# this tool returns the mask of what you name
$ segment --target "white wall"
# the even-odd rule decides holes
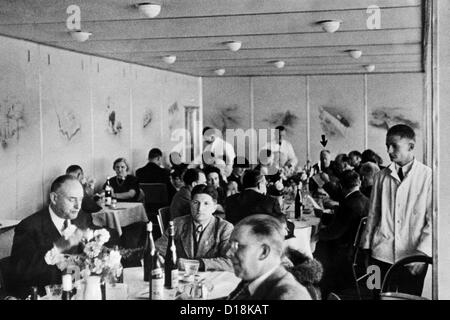
[[[116,157],[125,157],[131,162],[132,172],[146,163],[148,150],[154,146],[168,152],[178,142],[170,140],[172,133],[179,128],[184,128],[184,106],[199,106],[201,111],[201,80],[197,78],[58,49],[29,42],[0,36],[0,219],[21,219],[40,209],[47,201],[49,188],[52,180],[63,173],[70,164],[78,164],[83,167],[86,175],[95,177],[100,186],[108,175],[113,175],[112,164]],[[0,236],[0,257],[8,255],[12,231]],[[115,115],[115,126],[108,122],[113,111]],[[150,123],[143,120],[151,114]]]

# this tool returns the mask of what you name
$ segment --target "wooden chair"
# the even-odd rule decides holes
[[[145,195],[145,200],[144,204],[148,214],[156,214],[157,210],[165,206],[169,205],[168,200],[168,196],[167,185],[163,183],[140,183],[140,187],[143,191]]]
[[[352,272],[355,286],[357,294],[359,300],[361,300],[361,290],[359,284],[362,280],[366,279],[369,275],[361,264],[360,245],[361,237],[366,225],[367,221],[367,217],[363,217],[360,221],[355,238],[353,245],[352,268]]]
[[[425,263],[427,269],[432,263],[432,258],[426,255],[414,255],[403,258],[390,267],[385,276],[382,285],[380,295],[380,300],[430,300],[420,296],[413,295],[409,293],[405,292],[397,292],[397,289],[392,289],[396,287],[394,282],[395,276],[399,269],[409,264],[414,262],[418,262]],[[426,270],[423,271],[426,273]],[[396,290],[395,292],[392,290]]]
[[[168,207],[163,207],[159,209],[158,210],[157,218],[159,227],[162,235],[168,226],[169,225],[170,217],[170,207],[166,206]]]

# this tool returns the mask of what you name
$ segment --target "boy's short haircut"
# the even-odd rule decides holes
[[[415,141],[415,133],[413,129],[410,126],[402,124],[398,124],[400,125],[396,125],[390,128],[387,133],[387,136],[392,136],[397,135],[395,136],[400,136],[400,138],[406,138]]]

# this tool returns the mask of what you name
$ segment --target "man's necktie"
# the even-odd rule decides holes
[[[203,230],[203,226],[202,225],[198,225],[196,228],[195,233],[195,237],[197,245],[198,244],[200,239],[201,234]]]
[[[69,219],[65,219],[64,221],[62,230],[61,230],[62,232],[67,229],[70,224],[70,223]]]
[[[398,171],[398,175],[400,179],[400,181],[403,181],[404,177],[404,174],[401,166]]]
[[[236,288],[236,289],[231,292],[228,297],[227,300],[248,300],[251,296],[250,292],[248,288],[249,282],[245,281],[241,281],[237,287]]]

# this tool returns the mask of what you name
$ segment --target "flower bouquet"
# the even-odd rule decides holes
[[[52,249],[48,251],[45,257],[46,264],[55,265],[62,271],[72,274],[76,284],[80,281],[82,278],[87,286],[91,277],[98,279],[98,284],[106,282],[115,283],[122,272],[121,260],[122,256],[117,248],[111,249],[103,245],[109,241],[110,235],[106,229],[93,230],[89,229],[83,231],[75,227],[75,231],[63,233],[63,238],[70,243],[70,247],[78,245],[78,253],[72,254],[64,253],[62,249],[56,245]]]

